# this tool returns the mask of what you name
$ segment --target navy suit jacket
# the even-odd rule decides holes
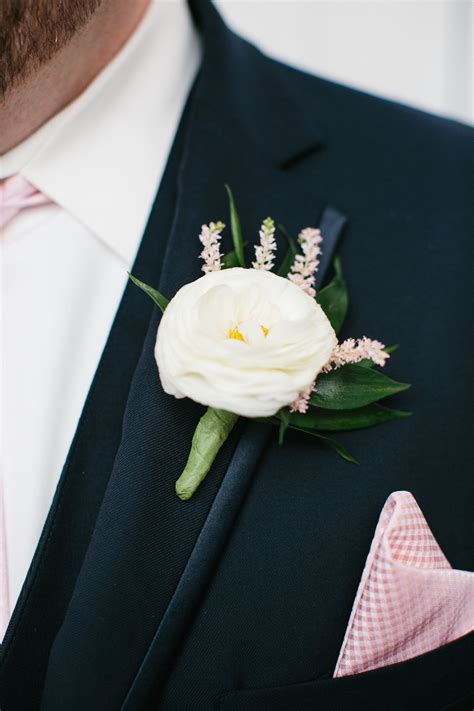
[[[3,644],[0,671],[1,711],[105,711],[117,709],[208,710],[459,709],[472,707],[473,635],[405,663],[348,678],[331,679],[378,516],[390,492],[402,489],[412,491],[452,567],[474,571],[471,407],[470,403],[472,290],[470,276],[473,237],[472,130],[464,125],[428,115],[294,70],[270,59],[227,29],[208,0],[193,0],[190,7],[203,38],[204,61],[187,103],[133,272],[169,296],[200,273],[197,236],[201,223],[227,218],[226,182],[232,186],[248,240],[268,213],[294,233],[304,225],[324,224],[325,248],[319,283],[329,277],[333,254],[340,252],[352,299],[343,335],[372,336],[402,347],[387,367],[390,375],[413,383],[412,389],[394,398],[393,404],[413,411],[413,416],[396,424],[344,434],[340,438],[362,464],[353,467],[307,437],[294,432],[280,448],[272,429],[260,423],[240,422],[207,478],[191,502],[180,502],[174,494],[174,482],[183,467],[202,407],[163,394],[152,353],[160,313],[136,287],[128,285],[92,386],[43,534]]]

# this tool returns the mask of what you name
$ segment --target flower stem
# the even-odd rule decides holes
[[[196,428],[192,441],[191,448],[186,466],[176,483],[175,489],[179,499],[186,500],[191,498],[208,473],[220,449],[228,437],[239,416],[223,410],[208,408],[206,412],[201,418]]]

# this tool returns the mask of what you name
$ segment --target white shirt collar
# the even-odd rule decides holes
[[[154,0],[138,28],[117,55],[78,98],[39,129],[29,138],[0,158],[0,178],[19,172],[56,203],[73,215],[131,266],[137,250],[166,162],[183,107],[199,65],[200,57],[199,39],[185,0],[166,2]]]

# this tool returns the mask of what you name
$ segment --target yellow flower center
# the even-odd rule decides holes
[[[243,336],[239,330],[238,326],[234,326],[236,327],[229,329],[228,336],[231,339],[239,340],[243,342],[245,342],[245,340]]]
[[[237,325],[229,329],[228,334],[228,338],[237,340],[245,342],[245,338],[240,331],[238,325]],[[259,325],[265,337],[268,335],[270,329],[262,325]]]

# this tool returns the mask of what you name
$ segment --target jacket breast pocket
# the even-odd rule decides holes
[[[456,641],[430,652],[401,663],[352,676],[336,678],[325,678],[295,685],[260,689],[232,690],[220,695],[216,700],[215,708],[221,711],[354,711],[360,710],[369,711],[453,711],[472,711],[474,699],[474,631]]]

